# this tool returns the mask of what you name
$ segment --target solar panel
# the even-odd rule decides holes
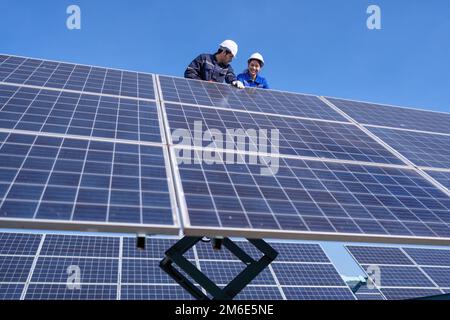
[[[155,99],[153,84],[153,78],[151,74],[140,73],[73,64],[26,58],[11,56],[2,56],[2,62],[0,62],[0,81],[7,83],[71,90],[89,93],[105,94],[128,97],[135,97],[143,99]]]
[[[135,238],[102,236],[53,234],[33,235],[41,240],[38,252],[31,252],[26,256],[19,256],[25,239],[31,239],[29,234],[0,233],[4,252],[9,254],[0,256],[0,299],[20,299],[22,295],[26,299],[120,299],[124,300],[147,299],[193,299],[190,295],[159,268],[159,262],[165,252],[176,239],[148,238],[145,250],[138,250],[134,244]],[[355,299],[319,245],[298,243],[279,243],[273,242],[274,246],[281,249],[280,259],[267,269],[235,298],[250,300],[281,299]],[[184,255],[215,281],[223,287],[242,270],[246,265],[227,253],[225,248],[219,251],[212,250],[210,244],[201,243]],[[80,289],[68,287],[68,268],[76,266],[80,271]],[[250,245],[245,242],[237,241],[238,245],[243,247]],[[23,241],[16,241],[21,237]]]
[[[450,170],[449,172],[445,172],[431,171],[427,170],[426,172],[436,180],[444,186],[449,190],[450,190]]]
[[[362,284],[358,289],[355,294],[357,300],[385,300],[384,296],[381,293],[378,289],[373,286],[369,286],[366,284]]]
[[[163,149],[161,147],[88,140],[19,134],[12,133],[0,135],[0,183],[3,187],[0,194],[0,218],[3,222],[32,223],[66,223],[72,227],[84,223],[100,227],[108,227],[104,224],[126,224],[157,229],[162,232],[176,233],[177,229],[175,225],[166,173]]]
[[[350,246],[346,246],[348,250],[364,270],[374,282],[375,287],[380,290],[387,299],[407,299],[438,295],[444,294],[450,286],[450,268],[445,266],[450,264],[450,250],[418,248],[406,247],[407,248],[384,247]]]
[[[399,152],[409,160],[418,166],[441,168],[450,168],[450,136],[399,130],[379,128],[369,128],[369,130]]]
[[[441,133],[450,133],[450,128],[448,124],[450,121],[450,114],[446,113],[437,112],[390,106],[331,98],[325,98],[332,103],[348,115],[358,122],[363,124],[385,126],[396,128],[410,129]]]
[[[9,233],[0,233],[0,255],[35,255],[38,249],[39,245],[41,241],[41,235],[33,234]],[[10,245],[14,242],[14,246]]]
[[[413,248],[406,248],[402,249],[419,265],[430,266],[446,266],[450,267],[450,250],[431,249]]]
[[[277,143],[277,154],[335,159],[397,164],[403,164],[400,160],[378,143],[368,136],[353,124],[343,123],[316,121],[249,113],[183,105],[166,104],[165,107],[171,131],[173,134],[185,129],[190,135],[192,140],[207,130],[217,130],[226,136],[222,142],[215,142],[214,148],[236,150],[245,147],[244,151],[250,151],[271,153],[275,150],[259,150],[258,146],[262,145],[262,139],[267,139],[266,145]],[[211,147],[212,141],[205,139],[199,143],[201,147]],[[274,137],[271,130],[278,130],[279,137]],[[172,134],[173,141],[177,143],[179,138]],[[241,142],[242,138],[246,142]]]
[[[79,93],[48,90],[6,85],[0,85],[0,128],[37,132],[91,137],[116,139],[146,142],[161,142],[161,138],[158,114],[155,102],[150,102],[123,98],[109,97]]]
[[[164,76],[159,76],[162,94],[162,99],[166,102],[200,105],[248,111],[249,112],[254,112],[320,119],[332,120],[348,122],[345,118],[331,108],[315,96],[249,88],[242,90],[237,90],[229,85],[179,78]]]
[[[263,166],[251,163],[245,155],[237,155],[238,163],[223,165],[229,154],[219,155],[221,158],[213,164],[202,163],[202,154],[196,150],[191,156],[192,161],[185,161],[187,156],[174,151],[178,164],[179,178],[184,191],[185,220],[189,219],[190,223],[185,226],[186,233],[197,235],[213,230],[224,235],[235,235],[242,231],[247,235],[270,236],[275,231],[277,236],[282,236],[285,230],[290,238],[309,233],[340,233],[405,236],[410,237],[449,237],[450,201],[446,194],[437,189],[413,170],[402,168],[383,167],[280,158],[277,175],[265,176],[260,174]]]

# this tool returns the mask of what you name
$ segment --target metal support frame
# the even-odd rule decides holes
[[[180,240],[165,252],[165,257],[160,263],[160,267],[179,284],[193,296],[199,300],[211,300],[207,295],[183,274],[174,267],[176,265],[194,280],[212,296],[214,300],[231,300],[240,292],[271,263],[277,257],[278,253],[267,243],[261,239],[246,239],[260,251],[264,254],[260,259],[256,261],[232,241],[228,238],[220,238],[212,240],[213,249],[218,250],[223,246],[225,247],[245,264],[248,266],[240,273],[223,289],[219,287],[193,264],[187,259],[183,255],[198,243],[203,237],[190,237],[186,236]]]

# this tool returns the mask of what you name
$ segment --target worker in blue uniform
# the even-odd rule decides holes
[[[202,54],[195,58],[189,65],[185,71],[184,76],[186,78],[208,81],[223,83],[224,81],[236,87],[241,89],[245,88],[242,82],[237,80],[236,76],[232,67],[230,64],[233,58],[237,55],[238,47],[234,41],[230,40],[224,40],[219,46],[219,48],[215,54]]]
[[[260,70],[264,67],[264,60],[263,56],[259,53],[253,53],[248,60],[248,68],[242,73],[237,76],[237,79],[244,84],[245,87],[252,87],[268,89],[269,87],[267,80],[263,77],[259,75]]]

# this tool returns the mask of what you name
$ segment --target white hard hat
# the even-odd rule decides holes
[[[238,45],[232,40],[224,40],[220,45],[221,48],[225,48],[229,50],[230,50],[234,57],[235,56],[236,56],[238,52]]]
[[[263,56],[259,53],[255,52],[257,53],[253,53],[250,57],[249,56],[248,63],[252,60],[256,60],[260,61],[261,65],[261,67],[263,66],[265,62],[264,61]]]

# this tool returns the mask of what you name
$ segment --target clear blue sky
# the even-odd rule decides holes
[[[372,0],[304,0],[214,1],[208,0],[150,1],[62,0],[44,1],[0,0],[0,52],[4,53],[171,75],[182,76],[187,64],[199,53],[214,51],[222,40],[230,38],[239,43],[240,50],[232,65],[238,73],[245,68],[248,56],[255,51],[260,51],[267,61],[263,73],[274,89],[356,99],[450,112],[450,0]],[[342,271],[348,274],[358,272],[343,254],[342,249],[327,243],[328,250]],[[67,30],[66,25],[66,8],[73,3],[81,7],[81,30]],[[368,30],[366,9],[371,3],[381,7],[382,30]]]

